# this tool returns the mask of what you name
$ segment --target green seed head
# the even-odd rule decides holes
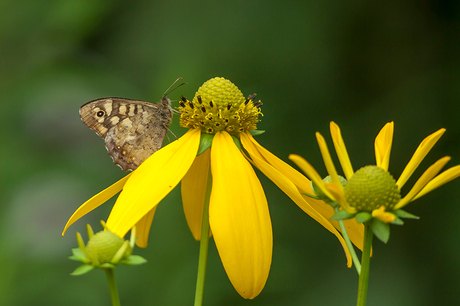
[[[93,262],[98,262],[101,264],[106,263],[110,263],[113,258],[124,242],[122,238],[115,234],[107,230],[106,231],[102,231],[95,234],[91,237],[86,246],[87,255],[89,259]]]
[[[352,175],[344,189],[344,195],[347,202],[350,206],[355,208],[359,211],[366,211],[370,212],[382,206],[382,205],[386,207],[387,211],[392,209],[400,200],[400,191],[391,174],[383,169],[376,166],[365,166],[357,171]]]
[[[180,121],[180,126],[188,128],[201,129],[203,133],[214,134],[220,131],[226,131],[231,134],[236,136],[240,133],[250,130],[256,129],[256,125],[259,121],[258,117],[261,112],[260,108],[261,102],[254,103],[255,95],[245,98],[237,86],[228,80],[220,77],[216,77],[207,81],[199,88],[192,101],[184,98],[180,103],[179,111],[181,112]]]

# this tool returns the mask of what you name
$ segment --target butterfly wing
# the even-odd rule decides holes
[[[119,98],[104,98],[91,101],[83,105],[80,110],[80,114],[83,122],[105,140],[106,147],[115,164],[119,165],[124,171],[130,170],[134,170],[153,153],[161,148],[168,127],[171,122],[172,113],[169,99],[165,97],[157,104],[141,101]]]

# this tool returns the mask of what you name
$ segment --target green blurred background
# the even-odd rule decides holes
[[[182,95],[192,98],[201,83],[215,76],[222,76],[234,82],[246,96],[256,92],[263,103],[264,116],[258,127],[267,131],[256,140],[285,161],[291,152],[304,156],[325,176],[314,133],[319,130],[330,143],[329,122],[334,120],[340,126],[355,169],[374,162],[373,141],[379,130],[387,121],[395,121],[395,135],[389,171],[397,178],[422,139],[443,126],[447,131],[402,191],[404,195],[427,167],[444,155],[452,156],[451,166],[460,163],[460,128],[458,120],[460,108],[459,1],[391,1],[367,3],[362,1],[208,1],[0,0],[0,178],[0,229],[0,305],[111,305],[104,273],[98,270],[79,277],[68,276],[79,264],[67,259],[71,248],[76,246],[75,231],[83,232],[87,222],[99,231],[99,220],[106,219],[114,200],[81,219],[62,237],[61,232],[68,218],[81,203],[125,175],[108,157],[103,141],[80,121],[78,109],[86,101],[107,96],[118,96],[155,102],[178,76],[188,83],[169,96],[176,100]],[[272,268],[265,288],[255,300],[245,300],[236,293],[226,275],[214,245],[211,241],[204,305],[354,305],[357,291],[357,277],[354,269],[346,269],[344,253],[336,238],[300,210],[271,182],[258,172],[268,198],[273,225],[274,247]],[[408,211],[422,217],[417,221],[409,219],[403,227],[393,226],[389,243],[374,242],[368,305],[460,305],[460,264],[459,179],[431,193],[408,206]],[[193,300],[199,247],[188,230],[182,210],[179,187],[159,205],[152,227],[148,248],[135,250],[149,261],[147,265],[129,268],[122,266],[115,270],[123,305],[191,305]],[[179,136],[185,132],[175,116],[171,129]]]

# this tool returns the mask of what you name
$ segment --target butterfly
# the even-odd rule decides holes
[[[180,78],[178,78],[166,91],[158,103],[152,103],[144,101],[113,97],[102,98],[90,101],[81,106],[80,111],[80,115],[83,122],[105,140],[105,146],[114,163],[119,166],[123,171],[134,170],[143,162],[155,152],[161,148],[162,144],[172,120],[174,110],[171,106],[171,100],[167,97],[168,91]],[[174,89],[187,83],[182,83]]]

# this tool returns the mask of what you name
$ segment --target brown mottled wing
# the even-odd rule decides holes
[[[148,102],[119,98],[104,98],[91,101],[83,105],[80,110],[80,114],[83,122],[105,140],[106,147],[115,164],[119,165],[124,171],[130,170],[134,170],[153,153],[161,148],[168,127],[171,122],[172,114],[170,104],[170,100],[165,96],[159,103],[155,104]]]

